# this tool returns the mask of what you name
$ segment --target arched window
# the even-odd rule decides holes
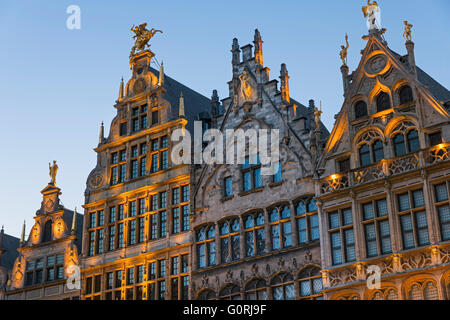
[[[197,300],[214,300],[216,299],[216,295],[214,291],[210,289],[205,289],[207,290],[203,290],[197,297]]]
[[[436,285],[433,281],[429,281],[425,283],[414,283],[410,288],[408,292],[408,296],[409,300],[439,300],[438,290],[437,289]]]
[[[399,133],[400,134],[395,135],[393,140],[395,156],[400,157],[398,156],[402,156],[406,154],[406,148],[403,134]]]
[[[376,140],[372,145],[372,152],[375,164],[376,163],[377,163],[384,159],[384,151],[383,144],[381,140]]]
[[[255,279],[251,281],[245,286],[245,300],[267,300],[268,298],[266,281],[262,279]]]
[[[50,220],[48,220],[45,224],[44,228],[43,241],[44,242],[48,242],[52,240],[52,221]]]
[[[276,207],[272,209],[270,214],[269,219],[271,234],[272,246],[272,250],[277,250],[288,247],[292,246],[292,231],[290,217],[290,211],[289,206],[286,205],[281,207]]]
[[[264,213],[260,212],[255,212],[257,213],[250,214],[244,217],[245,236],[246,256],[249,257],[265,253],[265,235],[264,224],[265,220],[264,217]]]
[[[295,208],[296,212],[296,216],[298,231],[298,242],[301,244],[319,240],[319,226],[318,221],[317,206],[315,201],[311,198],[307,199],[302,199],[297,203]]]
[[[389,95],[387,93],[383,92],[381,92],[377,97],[376,101],[377,107],[377,112],[380,112],[391,108],[391,104]]]
[[[321,300],[324,298],[321,294],[322,288],[323,287],[322,282],[322,277],[319,268],[314,266],[309,266],[302,270],[298,275],[300,295],[301,299],[306,299]]]
[[[371,164],[370,149],[368,144],[364,144],[359,148],[359,152],[360,164],[362,167],[367,166]]]
[[[420,150],[420,145],[419,141],[418,134],[417,130],[413,129],[408,132],[407,137],[409,152],[416,152]]]
[[[355,119],[356,119],[367,116],[368,115],[368,111],[366,102],[362,101],[358,101],[355,105],[354,107],[355,113]]]
[[[381,290],[378,290],[371,294],[370,300],[398,300],[398,295],[396,290],[394,289],[385,289]]]
[[[295,300],[295,291],[294,280],[291,274],[284,273],[280,273],[273,279],[271,283],[272,291],[272,295],[274,300]]]
[[[216,264],[216,253],[215,232],[215,228],[212,224],[212,226],[208,226],[204,227],[197,231],[196,238],[197,244],[196,242],[197,248],[197,257],[198,267],[201,268],[208,266],[212,266]]]
[[[399,91],[400,104],[402,105],[413,101],[413,93],[411,87],[407,85],[406,85],[402,87],[401,87]]]
[[[231,218],[233,219],[228,219],[220,223],[219,227],[220,231],[221,247],[221,259],[222,263],[227,263],[236,260],[240,259],[240,227],[238,218]]]
[[[233,284],[230,284],[228,285],[220,291],[219,296],[219,300],[241,300],[240,290],[239,287]]]

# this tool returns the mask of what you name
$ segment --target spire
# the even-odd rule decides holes
[[[179,108],[179,116],[180,118],[184,118],[185,116],[184,99],[182,92],[180,93]]]
[[[76,226],[77,215],[77,211],[76,206],[75,208],[72,221],[71,234],[73,235],[77,234],[76,233],[77,224]]]
[[[282,100],[286,102],[288,104],[290,103],[289,86],[289,77],[288,72],[286,66],[286,64],[282,63],[284,64],[281,64],[280,76],[281,84],[281,90]]]
[[[104,125],[103,120],[101,123],[99,137],[99,144],[100,146],[103,142],[104,138]]]
[[[262,45],[263,41],[262,40],[261,35],[258,29],[255,29],[254,41],[255,53],[255,58],[256,62],[262,66],[263,64],[263,56]]]
[[[26,224],[25,219],[23,225],[22,230],[20,242],[21,245],[24,245],[25,241],[25,232]]]
[[[123,99],[124,95],[124,87],[123,76],[121,79],[119,93],[119,100]]]
[[[159,79],[158,84],[160,87],[164,85],[164,67],[163,62],[162,60],[160,66]]]
[[[217,117],[221,115],[222,113],[220,106],[219,98],[217,90],[213,90],[212,96],[211,99],[211,109],[212,121],[212,125],[215,129],[217,126]]]
[[[238,39],[234,37],[232,47],[231,53],[232,51],[232,56],[233,74],[233,78],[237,78],[237,77],[239,74],[240,54]]]

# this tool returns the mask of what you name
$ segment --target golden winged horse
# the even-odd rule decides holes
[[[132,38],[135,39],[135,43],[131,50],[130,57],[130,58],[134,56],[137,49],[137,51],[141,51],[146,49],[146,47],[150,47],[149,42],[151,38],[155,36],[156,33],[164,33],[160,30],[157,30],[153,29],[149,30],[145,27],[147,27],[147,23],[144,23],[138,26],[133,25],[131,29],[131,31],[136,34]]]

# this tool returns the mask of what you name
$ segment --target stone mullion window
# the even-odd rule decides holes
[[[258,154],[255,164],[251,164],[249,157],[245,157],[245,163],[242,165],[241,170],[243,184],[242,187],[243,192],[246,192],[262,187],[261,166],[262,168],[259,158]]]
[[[283,205],[279,207],[272,208],[269,216],[269,220],[271,240],[271,251],[279,250],[285,248],[292,247],[292,232],[291,213],[289,205]]]
[[[254,212],[243,217],[243,223],[244,231],[242,237],[245,241],[245,246],[244,250],[246,258],[247,257],[257,256],[266,253],[266,242],[265,221],[263,212]]]
[[[331,256],[332,265],[339,265],[350,262],[356,261],[356,246],[353,225],[353,216],[351,207],[328,212],[328,232],[330,239]]]
[[[425,207],[425,194],[423,193],[423,189],[417,189],[415,190],[409,190],[403,193],[397,194],[397,212],[400,222],[400,229],[402,237],[402,249],[406,250],[430,244],[428,219]]]
[[[450,192],[450,181],[446,181],[439,184],[434,184],[434,207],[439,223],[438,233],[440,241],[446,241],[450,240]]]
[[[217,260],[216,255],[216,234],[214,225],[207,225],[202,227],[197,231],[195,235],[196,239],[196,245],[195,245],[197,257],[197,262],[198,268],[203,268],[215,265]]]
[[[318,209],[314,199],[310,198],[311,199],[303,199],[298,201],[296,205],[291,207],[294,213],[295,211],[295,216],[291,216],[294,218],[296,229],[294,233],[296,237],[298,245],[303,245],[310,242],[316,241],[320,239],[320,233],[318,213]]]
[[[222,264],[241,259],[242,249],[242,245],[243,247],[241,232],[242,228],[242,224],[239,218],[235,217],[236,218],[229,218],[220,222],[219,226],[220,230],[220,237],[221,255],[220,260]]]
[[[362,226],[364,234],[366,252],[364,256],[369,258],[392,253],[392,244],[389,222],[389,216],[387,206],[387,199],[381,199],[373,200],[370,202],[362,204]]]

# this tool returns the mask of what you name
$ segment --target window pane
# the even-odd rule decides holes
[[[299,242],[302,243],[306,243],[307,241],[307,235],[306,222],[306,218],[299,218],[297,220],[299,235]]]
[[[386,198],[381,200],[377,200],[376,202],[377,212],[377,216],[379,217],[383,217],[388,215],[388,211]]]
[[[447,201],[448,199],[448,194],[446,184],[444,183],[445,184],[436,185],[435,187],[436,201],[438,202]]]
[[[285,222],[287,223],[283,223],[283,239],[284,239],[283,243],[283,247],[290,247],[292,244],[292,238],[291,227],[291,223],[289,222]]]
[[[365,225],[366,243],[367,251],[367,256],[369,257],[373,257],[378,255],[378,251],[377,247],[376,236],[375,224],[368,224],[370,225]]]
[[[366,144],[364,144],[359,150],[360,162],[361,166],[366,166],[371,164],[370,151],[369,146]]]
[[[279,226],[277,225],[273,225],[272,227],[271,225],[272,237],[272,248],[273,250],[277,250],[280,249],[279,229]]]
[[[429,237],[428,232],[427,221],[426,212],[418,212],[416,215],[418,231],[418,242],[420,246],[429,244]]]
[[[253,256],[255,252],[254,251],[254,242],[253,231],[249,231],[251,232],[246,232],[246,249],[247,247],[246,253],[247,257]]]
[[[294,284],[288,284],[290,285],[286,285],[285,290],[285,299],[288,300],[294,300],[295,298],[295,289]]]
[[[319,226],[318,215],[316,214],[311,216],[310,217],[310,231],[311,239],[312,241],[319,240],[320,236],[319,231]]]
[[[349,229],[344,231],[346,250],[346,256],[347,262],[354,261],[356,260],[356,255],[355,246],[353,229]]]
[[[419,150],[420,150],[420,145],[418,137],[418,132],[415,130],[411,130],[407,135],[408,142],[409,152],[415,152]]]
[[[343,219],[343,225],[346,226],[351,225],[353,223],[352,216],[352,210],[350,209],[346,209],[342,211]]]
[[[273,289],[273,296],[274,300],[283,300],[283,288],[281,287],[276,287],[274,288]]]
[[[311,288],[310,281],[308,280],[306,281],[301,281],[300,284],[300,295],[303,297],[310,296],[311,294]]]
[[[386,221],[381,221],[379,224],[380,233],[381,241],[381,248],[382,254],[390,253],[392,252],[390,236],[389,224],[388,220],[384,220]]]
[[[338,212],[334,212],[329,214],[329,219],[330,229],[332,229],[336,228],[340,226],[339,217],[339,216]]]
[[[323,287],[322,278],[315,278],[317,279],[313,279],[313,290],[314,294],[320,294],[320,291],[321,293]]]
[[[410,209],[409,198],[408,192],[404,194],[398,196],[399,211],[405,211]]]
[[[413,191],[413,192],[414,208],[417,208],[425,206],[423,190],[415,190],[417,191]]]
[[[363,210],[364,220],[369,220],[374,218],[374,212],[372,203],[368,203],[363,205]]]
[[[394,137],[393,142],[394,140],[394,146],[395,156],[402,156],[406,154],[406,149],[404,141],[404,137],[403,134],[398,134]]]

